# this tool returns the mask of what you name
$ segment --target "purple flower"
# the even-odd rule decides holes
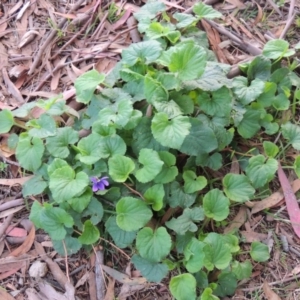
[[[108,177],[103,177],[99,179],[96,177],[91,177],[90,179],[92,182],[93,183],[92,188],[93,192],[96,192],[100,190],[105,190],[105,187],[108,186],[109,186],[109,182],[107,181]]]

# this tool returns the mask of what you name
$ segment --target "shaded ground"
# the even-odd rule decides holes
[[[84,108],[75,102],[73,85],[76,78],[94,66],[99,72],[108,73],[120,58],[120,54],[129,44],[140,40],[132,13],[138,10],[144,2],[134,1],[113,2],[96,0],[92,1],[29,1],[24,4],[20,1],[13,0],[0,3],[0,109],[14,109],[26,102],[53,96],[62,93],[76,112]],[[8,135],[2,134],[0,140],[0,220],[3,224],[0,228],[0,285],[16,299],[48,299],[46,295],[57,295],[61,300],[65,291],[62,287],[69,278],[72,284],[67,289],[75,288],[78,299],[96,299],[96,286],[103,284],[102,270],[95,268],[95,255],[89,256],[83,251],[66,259],[59,256],[54,252],[49,237],[42,232],[35,231],[28,222],[28,205],[35,199],[28,199],[24,202],[20,188],[27,174],[22,174],[14,155],[7,145]],[[237,74],[237,64],[250,59],[259,53],[265,43],[272,38],[284,38],[294,45],[300,40],[299,1],[250,1],[228,0],[223,2],[210,1],[225,16],[217,23],[203,21],[201,25],[206,32],[211,46],[220,62],[232,65],[231,76]],[[253,208],[253,203],[231,211],[231,218],[240,223],[244,250],[249,250],[249,242],[255,240],[266,241],[272,249],[272,258],[267,264],[255,264],[251,279],[241,283],[239,289],[231,299],[261,299],[271,293],[261,287],[264,281],[284,299],[300,299],[300,286],[297,279],[298,273],[293,276],[288,276],[300,260],[300,252],[299,239],[294,235],[286,216],[282,194],[278,193],[262,202],[265,206]],[[121,281],[117,273],[109,274],[106,288],[102,288],[108,299],[113,299],[113,295],[119,295],[119,299],[165,299],[171,299],[167,288],[168,278],[161,284],[149,284],[142,281],[139,273],[131,271],[128,261],[130,250],[122,252],[111,244],[102,240],[102,245],[106,249],[104,263],[107,267],[113,267],[123,271],[125,275]],[[46,261],[49,269],[45,280],[51,285],[43,285],[29,275],[29,269],[35,261]],[[193,1],[164,1],[171,11],[186,11],[193,5]],[[294,180],[295,190],[300,189],[300,182],[290,175],[290,181]],[[6,295],[0,290],[0,299],[11,299]],[[101,249],[95,249],[94,253],[102,254]],[[261,211],[272,207],[268,214]],[[280,187],[273,186],[273,193]],[[60,281],[56,276],[61,270]],[[40,296],[34,295],[35,291],[39,291]],[[127,280],[135,284],[130,287]],[[41,114],[37,109],[35,116]],[[15,259],[7,258],[13,254]],[[289,249],[285,248],[287,242]]]

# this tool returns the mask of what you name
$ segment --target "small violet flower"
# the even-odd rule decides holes
[[[109,182],[107,181],[108,177],[103,177],[99,179],[96,177],[91,177],[90,179],[92,182],[93,183],[92,188],[93,192],[96,192],[100,190],[105,190],[105,187],[108,186],[109,186]]]

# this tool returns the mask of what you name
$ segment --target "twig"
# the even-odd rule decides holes
[[[2,241],[4,239],[5,235],[5,233],[12,220],[13,216],[13,214],[12,214],[8,216],[5,220],[0,227],[0,241]]]
[[[143,195],[139,193],[139,192],[135,190],[125,183],[122,184],[124,185],[131,191],[135,194],[142,198],[144,201],[144,199]]]
[[[283,39],[285,36],[290,27],[294,21],[296,14],[295,12],[291,17],[289,17],[283,30],[280,35],[279,39]]]
[[[271,0],[267,0],[267,1],[273,8],[280,16],[282,18],[283,18],[283,14],[282,13],[276,4]]]
[[[249,43],[245,42],[240,38],[230,32],[225,28],[214,22],[210,20],[206,20],[207,24],[208,23],[218,31],[222,34],[225,35],[235,42],[238,46],[238,47],[247,52],[255,56],[261,54],[262,52],[262,50],[254,46]]]
[[[101,300],[104,299],[105,294],[105,290],[106,284],[103,270],[101,266],[104,264],[104,259],[103,250],[98,250],[94,249],[95,253],[95,272],[96,290],[97,300]]]
[[[101,237],[100,238],[100,239],[112,246],[114,248],[122,254],[129,260],[131,259],[129,255],[128,255],[122,250],[115,245],[109,241]]]
[[[62,242],[65,254],[65,261],[66,275],[69,282],[70,282],[69,272],[68,261],[67,249],[66,248],[65,242],[63,239]]]
[[[0,159],[2,159],[4,163],[6,163],[20,167],[20,164],[14,161],[8,159],[1,155],[0,154]]]
[[[31,75],[34,71],[39,63],[41,59],[41,58],[49,44],[55,36],[57,32],[57,30],[62,28],[65,24],[67,22],[67,18],[63,18],[59,24],[57,25],[57,29],[52,29],[47,38],[43,44],[40,48],[36,56],[32,65],[31,66],[29,72],[28,70],[28,75]],[[69,14],[77,10],[85,1],[86,0],[80,0],[68,11],[68,15]]]
[[[288,282],[294,280],[300,279],[300,274],[297,274],[299,275],[289,277],[284,279],[268,283],[271,286],[280,284]],[[253,291],[258,290],[263,288],[263,285],[259,285],[261,286],[258,286],[250,288],[243,288],[239,290],[246,291]]]
[[[292,18],[293,14],[294,14],[295,0],[291,0],[290,3],[289,11],[288,18],[288,19]]]
[[[17,199],[9,201],[0,205],[0,211],[3,211],[16,206],[22,205],[24,203],[24,199],[22,197],[21,199]]]

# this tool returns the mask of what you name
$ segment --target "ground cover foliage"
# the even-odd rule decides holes
[[[252,243],[247,260],[239,262],[240,240],[238,231],[221,234],[232,207],[268,194],[268,184],[274,179],[278,166],[277,160],[289,146],[300,151],[300,127],[286,119],[285,110],[295,113],[300,94],[298,90],[300,83],[299,77],[293,71],[296,66],[289,58],[295,54],[295,49],[289,49],[289,44],[281,39],[267,42],[262,54],[249,63],[241,66],[244,75],[231,79],[226,78],[230,66],[218,63],[208,44],[205,33],[197,27],[199,20],[221,17],[219,13],[203,3],[196,4],[193,9],[194,15],[176,13],[171,17],[165,13],[166,5],[156,2],[146,4],[136,15],[139,31],[144,34],[144,41],[132,45],[122,52],[122,59],[107,77],[93,69],[79,77],[75,84],[77,101],[86,104],[87,108],[71,126],[63,126],[58,116],[74,113],[60,97],[29,103],[14,111],[4,110],[0,113],[0,133],[9,132],[14,125],[22,129],[19,135],[10,134],[9,146],[16,149],[16,157],[24,170],[35,175],[23,186],[23,197],[47,194],[48,200],[43,202],[35,201],[31,208],[30,218],[36,226],[47,232],[52,239],[55,250],[62,255],[75,253],[83,247],[88,250],[102,237],[111,238],[117,247],[133,249],[132,263],[148,281],[159,282],[171,272],[169,289],[176,299],[198,299],[209,300],[234,294],[238,281],[250,277],[253,261],[263,262],[269,259],[268,245],[258,242]],[[224,178],[216,177],[216,171],[229,165],[234,151],[240,154],[241,175],[228,172]],[[264,146],[243,155],[240,146],[255,136]],[[45,111],[39,119],[32,119],[29,114],[37,106]],[[296,159],[293,167],[300,176],[300,160]],[[27,120],[25,127],[15,118]],[[82,129],[91,131],[86,137],[82,135]]]

